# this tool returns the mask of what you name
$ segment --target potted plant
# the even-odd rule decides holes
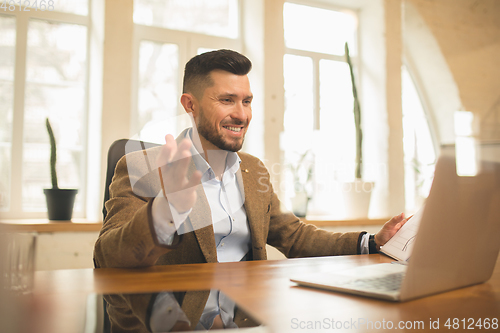
[[[298,217],[305,217],[307,213],[308,202],[311,198],[309,191],[308,185],[311,184],[313,171],[313,163],[307,157],[310,151],[308,150],[301,155],[296,163],[290,163],[289,166],[293,176],[294,189],[295,195],[291,200],[293,213]]]
[[[60,189],[58,186],[58,182],[56,168],[57,153],[56,150],[56,144],[54,134],[48,117],[46,120],[46,126],[49,136],[51,149],[50,160],[50,168],[52,185],[52,189],[44,189],[44,192],[46,199],[48,215],[49,220],[63,220],[70,221],[72,217],[73,208],[76,195],[78,191],[77,189]]]
[[[344,201],[347,218],[367,218],[371,196],[371,192],[374,186],[374,182],[365,182],[362,175],[363,169],[362,147],[363,135],[361,125],[361,109],[358,97],[352,62],[350,57],[348,44],[346,41],[345,46],[345,53],[347,62],[349,66],[354,102],[353,108],[355,127],[356,146],[355,169],[355,178],[354,182],[343,183]]]

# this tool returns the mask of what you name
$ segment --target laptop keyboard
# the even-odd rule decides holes
[[[405,274],[404,272],[399,272],[401,273],[396,273],[390,274],[380,277],[374,278],[358,279],[353,281],[349,283],[350,286],[358,288],[375,290],[380,291],[395,291],[399,290]]]

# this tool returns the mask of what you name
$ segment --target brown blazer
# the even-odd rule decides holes
[[[152,224],[151,207],[153,199],[161,189],[157,170],[149,171],[148,165],[154,165],[160,146],[146,150],[149,163],[144,162],[145,155],[142,151],[131,153],[124,157],[118,162],[110,189],[110,198],[106,203],[107,215],[98,239],[95,245],[94,256],[96,267],[141,267],[155,265],[217,262],[217,256],[213,229],[211,223],[206,220],[211,218],[210,209],[202,186],[198,186],[197,201],[187,220],[193,225],[194,232],[185,233],[182,237],[176,236],[173,247],[159,244]],[[302,222],[291,213],[283,210],[279,200],[273,189],[268,171],[260,160],[248,154],[239,152],[241,162],[237,177],[240,187],[244,189],[245,200],[244,204],[251,234],[251,257],[255,260],[267,260],[266,243],[275,247],[288,257],[299,257],[359,254],[359,242],[364,232],[340,233],[332,233]],[[195,167],[192,161],[188,173],[194,172]],[[184,132],[178,139],[185,137]],[[134,169],[128,169],[132,164]]]

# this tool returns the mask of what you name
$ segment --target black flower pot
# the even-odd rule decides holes
[[[46,197],[48,216],[48,220],[71,220],[75,198],[78,191],[77,189],[44,189],[44,193]]]

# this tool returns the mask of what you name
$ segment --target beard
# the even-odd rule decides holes
[[[197,127],[198,134],[200,135],[215,146],[220,149],[228,151],[235,152],[239,151],[242,147],[244,140],[244,136],[237,140],[232,140],[230,141],[223,136],[204,116],[203,110],[200,110],[199,117],[199,121]],[[246,128],[247,123],[237,119],[234,119],[230,121],[222,122],[221,125],[245,125]]]

